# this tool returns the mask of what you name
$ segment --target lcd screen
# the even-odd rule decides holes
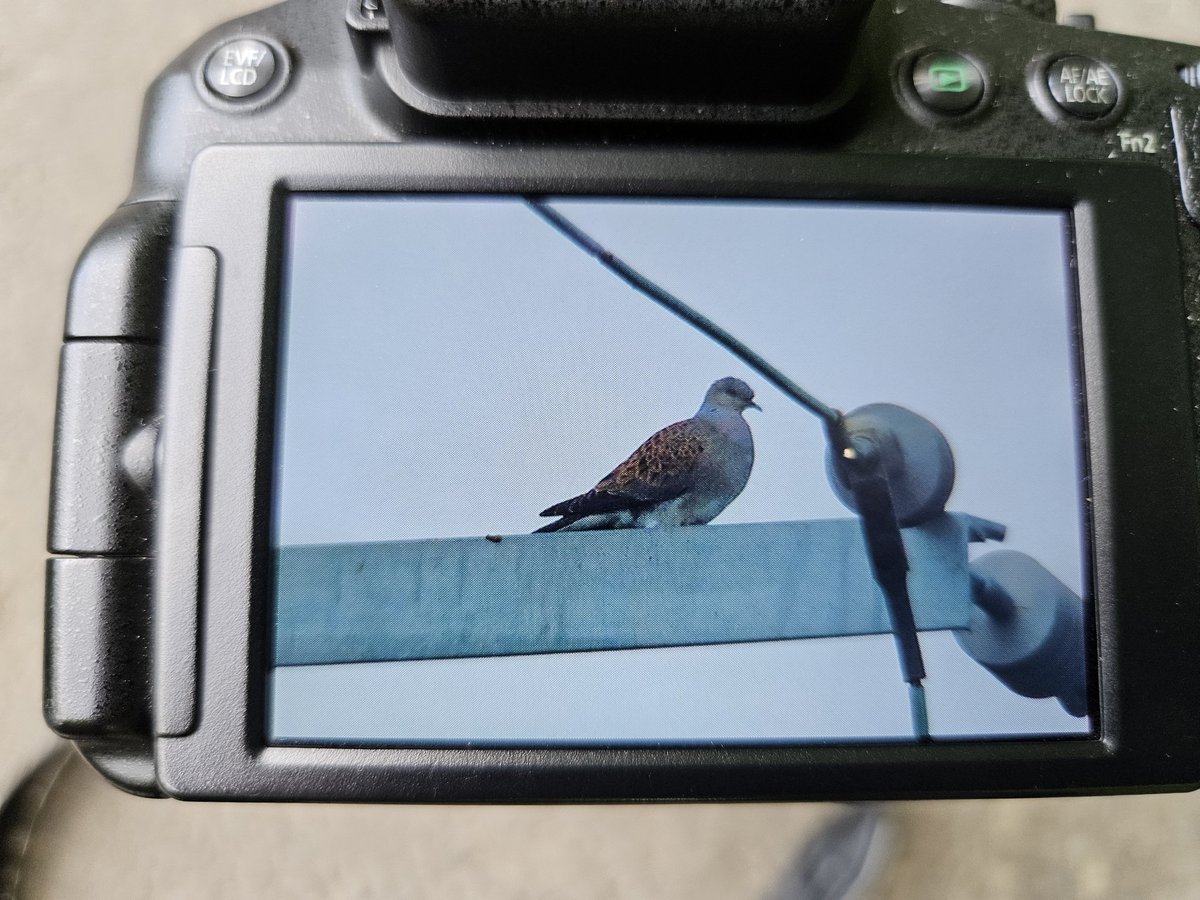
[[[1091,735],[1087,662],[1093,654],[1085,451],[1070,213],[1060,210],[783,200],[300,194],[287,198],[275,441],[271,655],[267,732],[270,743],[349,746],[726,745],[891,741]],[[870,530],[840,472],[820,406],[892,428],[884,478],[901,522],[900,589],[883,584]],[[925,722],[914,712],[914,679],[898,653],[894,592],[902,591],[919,635]],[[818,401],[814,408],[780,387],[782,376]]]

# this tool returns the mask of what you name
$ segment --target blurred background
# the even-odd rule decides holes
[[[6,851],[21,864],[0,872],[0,898],[228,898],[241,897],[338,898],[755,898],[771,896],[807,842],[842,812],[822,805],[725,805],[525,808],[208,805],[134,799],[113,789],[76,757],[66,757],[42,780],[52,785],[19,810],[18,828],[3,836]],[[136,141],[141,94],[163,65],[212,25],[266,5],[256,0],[108,0],[104,3],[4,3],[0,7],[0,328],[0,664],[0,797],[18,783],[55,742],[40,719],[42,586],[56,368],[67,280],[82,245],[126,194]],[[895,804],[887,809],[891,852],[865,898],[1200,898],[1200,797],[1173,796],[1017,801],[956,801]],[[1100,28],[1200,44],[1200,9],[1194,0],[1059,0],[1060,14],[1094,13]]]

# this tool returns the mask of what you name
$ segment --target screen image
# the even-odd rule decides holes
[[[1092,637],[1085,456],[1071,223],[1068,211],[893,203],[413,194],[294,194],[287,201],[280,323],[272,531],[274,561],[266,737],[275,744],[366,746],[702,746],[1089,736],[1096,729],[1087,700]]]

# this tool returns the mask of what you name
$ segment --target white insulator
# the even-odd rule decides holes
[[[976,607],[968,630],[954,632],[958,641],[971,658],[980,663],[1016,693],[1033,698],[1056,697],[1067,712],[1080,718],[1088,713],[1084,606],[1080,598],[1029,555],[1010,550],[997,550],[969,563],[976,595]]]

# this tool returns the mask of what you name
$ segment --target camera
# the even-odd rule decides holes
[[[469,801],[896,799],[1194,789],[1200,782],[1199,498],[1196,454],[1200,253],[1200,49],[1054,24],[1053,3],[826,1],[292,0],[217,29],[184,53],[149,89],[132,193],[84,250],[71,284],[58,398],[47,583],[45,718],[113,782],[135,793],[195,799]]]

